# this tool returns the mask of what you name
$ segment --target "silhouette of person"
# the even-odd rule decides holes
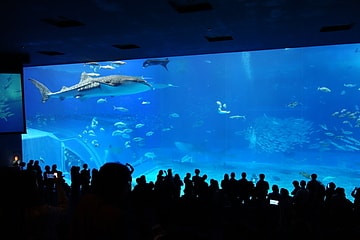
[[[183,178],[184,188],[184,192],[183,190],[184,194],[183,197],[189,199],[193,199],[194,195],[193,187],[193,183],[191,177],[191,173],[187,172],[189,173],[186,173],[184,179]]]
[[[292,184],[293,186],[293,190],[291,191],[291,195],[294,196],[295,196],[298,190],[300,190],[300,182],[297,180],[293,180]]]
[[[208,177],[207,174],[203,174],[197,184],[198,184],[198,197],[201,202],[206,202],[208,200],[209,196],[209,185],[206,181]]]
[[[174,175],[173,182],[175,188],[174,197],[176,200],[180,199],[181,195],[181,191],[182,187],[184,184],[184,183],[181,178],[179,174],[177,173]]]
[[[199,195],[200,190],[199,190],[201,183],[203,180],[202,176],[200,176],[200,169],[195,169],[194,172],[195,173],[192,177],[192,180],[194,188],[194,195],[196,199],[197,197],[198,199]]]
[[[51,173],[51,169],[50,165],[45,165],[43,175],[43,179],[44,185],[43,189],[45,201],[48,203],[53,203],[54,201],[54,196],[53,192],[55,191],[55,182],[53,174]]]
[[[93,187],[96,183],[94,182],[96,182],[99,170],[97,168],[93,168],[91,171],[91,175],[90,186],[92,192],[92,185]]]
[[[228,190],[228,194],[230,202],[232,206],[235,206],[238,201],[238,180],[236,178],[236,174],[235,172],[231,172],[230,174]]]
[[[37,182],[38,183],[40,188],[44,187],[43,186],[43,177],[42,172],[43,172],[41,168],[39,160],[35,160],[32,169],[33,167],[33,171],[34,171],[36,176]]]
[[[31,172],[35,169],[33,167],[34,165],[34,160],[32,159],[30,159],[26,165],[26,170],[30,172]]]
[[[70,170],[71,184],[71,194],[72,202],[75,203],[77,202],[80,196],[81,190],[81,184],[80,167],[78,166],[71,166]]]
[[[80,200],[74,211],[73,217],[70,230],[70,239],[75,240],[81,239],[94,240],[105,239],[109,240],[114,239],[128,239],[132,231],[135,231],[132,227],[130,198],[132,177],[131,174],[131,169],[127,166],[118,162],[108,162],[100,167],[99,172],[91,193],[84,195]]]
[[[241,178],[238,181],[239,200],[239,202],[246,205],[249,204],[252,192],[253,192],[254,185],[252,181],[247,180],[247,176],[246,172],[242,172],[241,174]]]
[[[331,183],[328,183],[325,189],[325,193],[324,204],[327,205],[330,201],[330,200],[333,196],[335,194],[336,188],[336,184],[333,182],[329,182]]]
[[[311,206],[312,207],[317,208],[323,204],[324,203],[325,191],[325,187],[321,182],[317,180],[317,174],[313,173],[312,175],[311,173],[311,179],[307,182],[306,189],[308,190],[309,194],[309,203]]]
[[[268,192],[268,199],[271,200],[279,201],[281,198],[279,186],[277,184],[273,184],[275,185],[272,185],[272,190],[269,194]]]
[[[265,174],[261,173],[260,175],[259,173],[259,179],[256,183],[255,188],[255,198],[257,203],[261,205],[266,205],[267,201],[268,190],[270,189],[269,183],[265,180]]]
[[[9,185],[12,193],[4,191],[6,189],[1,186],[3,198],[11,200],[11,202],[7,202],[2,199],[1,206],[5,206],[5,208],[0,209],[2,219],[7,220],[2,222],[2,233],[5,234],[9,231],[11,239],[36,239],[40,240],[51,239],[66,239],[65,236],[67,233],[66,228],[60,230],[60,226],[65,226],[66,224],[68,201],[66,194],[61,183],[55,180],[55,186],[57,190],[57,206],[55,206],[46,202],[37,182],[36,175],[29,171],[20,171],[11,173],[7,180],[11,180],[5,184]]]
[[[227,173],[226,172],[223,176],[223,178],[220,183],[220,186],[224,194],[229,195],[229,191],[230,191],[229,187],[230,183],[229,184],[230,180],[230,175]]]
[[[354,199],[353,203],[354,205],[354,214],[355,218],[359,224],[360,220],[360,191],[358,187],[356,187],[351,191],[351,195]]]
[[[265,211],[267,210],[269,220],[268,221],[268,226],[271,230],[271,234],[276,234],[270,236],[275,236],[280,232],[281,222],[281,209],[279,205],[280,204],[281,196],[279,187],[277,184],[273,184],[271,188],[273,190],[272,191],[268,193],[267,199],[270,204],[268,209],[264,209]]]
[[[223,198],[220,190],[219,183],[216,179],[210,179],[210,183],[208,188],[209,196],[209,201],[211,205],[210,206],[216,207],[220,209],[223,205]]]
[[[292,221],[294,216],[293,211],[293,198],[294,197],[290,196],[289,191],[285,188],[280,188],[280,198],[279,202],[280,212],[280,225],[283,233],[285,233],[284,237],[285,236],[290,232],[291,224]]]
[[[61,171],[57,169],[57,164],[53,164],[51,167],[51,173],[55,175],[56,178],[62,178],[62,173]]]
[[[326,229],[326,233],[330,236],[336,235],[338,234],[342,236],[348,232],[352,226],[353,216],[353,204],[350,200],[346,198],[345,189],[341,187],[337,187],[332,197],[328,203],[326,219],[327,220]]]
[[[87,163],[84,163],[83,165],[83,169],[80,170],[80,177],[81,193],[84,194],[88,193],[89,192],[91,177],[90,170]]]

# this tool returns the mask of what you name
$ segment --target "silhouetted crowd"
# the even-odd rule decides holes
[[[204,239],[208,240],[241,239],[324,239],[347,236],[360,236],[360,189],[354,188],[351,193],[352,201],[346,197],[345,189],[332,182],[324,184],[319,181],[316,173],[310,174],[309,179],[292,182],[293,188],[289,190],[274,184],[270,186],[264,173],[259,173],[256,181],[249,180],[245,171],[238,179],[235,172],[225,173],[222,180],[210,179],[198,169],[194,169],[194,173],[187,173],[182,177],[171,169],[159,170],[155,179],[149,181],[144,174],[132,181],[134,169],[130,164],[106,163],[98,169],[90,169],[86,163],[81,166],[72,166],[70,172],[71,183],[67,185],[62,172],[58,170],[56,164],[41,168],[38,160],[29,160],[29,162],[16,167],[1,168],[0,180],[1,200],[0,214],[2,221],[3,237],[11,239],[47,239],[52,240],[107,239],[155,240],[170,239]]]

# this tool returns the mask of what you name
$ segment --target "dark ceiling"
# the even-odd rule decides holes
[[[161,0],[56,0],[12,1],[4,0],[1,4],[0,26],[1,31],[0,44],[0,54],[3,63],[7,58],[21,60],[24,66],[29,66],[109,60],[117,60],[164,57],[210,53],[257,50],[360,42],[359,20],[360,1],[356,0],[175,0],[171,1]]]

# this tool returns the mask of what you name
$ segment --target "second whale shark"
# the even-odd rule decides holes
[[[60,90],[56,92],[52,92],[42,83],[32,78],[28,79],[39,89],[42,97],[42,102],[46,102],[50,98],[58,98],[62,100],[67,98],[71,98],[84,99],[93,97],[114,96],[127,95],[139,93],[155,89],[154,86],[141,77],[120,75],[112,75],[100,77],[90,77],[87,73],[83,72],[80,79],[79,83],[69,87],[64,86]],[[170,83],[168,86],[172,86]]]

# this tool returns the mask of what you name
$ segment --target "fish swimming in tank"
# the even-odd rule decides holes
[[[148,68],[146,67],[158,65],[162,66],[167,70],[168,70],[167,65],[170,62],[168,58],[164,58],[166,59],[149,59],[143,62],[143,68]]]
[[[327,92],[327,93],[332,92],[330,91],[332,90],[327,87],[322,86],[324,87],[318,87],[317,89],[318,91]]]
[[[44,84],[36,80],[31,78],[29,79],[39,90],[42,96],[42,102],[46,102],[50,98],[58,98],[63,101],[66,98],[73,98],[82,99],[94,97],[114,96],[127,95],[139,93],[155,89],[151,84],[141,77],[120,75],[112,75],[101,77],[92,77],[88,76],[85,72],[83,72],[80,79],[79,83],[69,87],[63,86],[60,91],[54,92],[50,91]]]

